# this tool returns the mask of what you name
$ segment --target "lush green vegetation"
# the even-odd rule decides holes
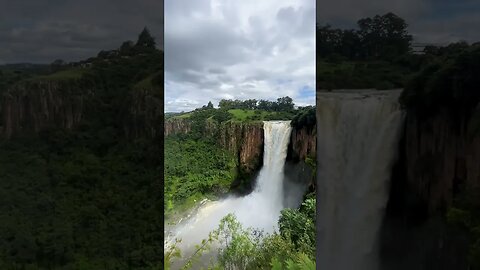
[[[294,110],[294,105],[293,101],[290,97],[286,96],[287,97],[280,97],[276,101],[262,100],[251,99],[245,100],[232,100],[222,99],[219,103],[219,108],[227,110],[233,109],[254,110],[256,109],[264,111],[274,111],[279,112],[286,111],[290,111]],[[210,103],[206,106],[203,107],[209,108],[213,108],[213,104]]]
[[[245,122],[267,120],[287,120],[296,117],[298,123],[302,125],[306,124],[311,125],[315,124],[314,106],[296,109],[291,109],[293,103],[284,111],[269,111],[258,109],[237,109],[213,108],[213,103],[209,104],[186,114],[170,114],[168,118],[180,118],[189,119],[191,126],[191,130],[188,134],[165,137],[165,210],[168,217],[175,213],[180,213],[193,206],[197,202],[204,198],[217,196],[228,192],[233,181],[243,177],[237,170],[238,162],[237,157],[216,145],[216,134],[205,135],[207,122],[216,125],[229,121],[236,121]],[[237,101],[233,102],[242,106],[244,101]]]
[[[229,120],[233,121],[244,122],[257,121],[280,120],[289,120],[294,116],[293,111],[268,111],[257,109],[231,109],[227,110],[223,109],[210,109],[208,113],[208,118],[214,119],[220,122],[224,122]],[[191,116],[195,114],[199,116],[198,110],[197,112],[181,113],[170,116],[171,117],[183,119],[187,118],[191,119],[196,118]],[[202,111],[205,113],[205,110]]]
[[[276,112],[260,110],[232,109],[227,111],[232,114],[232,121],[259,121],[280,120],[290,120],[294,115],[292,111],[282,111]]]
[[[328,25],[317,27],[317,54],[322,58],[341,58],[353,60],[386,60],[409,53],[412,39],[407,30],[407,24],[403,19],[392,13],[388,13],[384,15],[379,15],[369,18],[363,18],[357,21],[358,29],[351,29],[345,30],[337,29],[333,29]]]
[[[218,109],[215,109],[212,103],[210,102],[206,105],[191,112],[185,113],[170,114],[170,117],[181,118],[189,118],[194,120],[211,118],[220,123],[230,120],[235,121],[257,121],[280,120],[289,120],[294,116],[295,112],[293,100],[288,96],[279,98],[275,101],[249,99],[247,100],[230,100],[222,99],[218,105]]]
[[[401,101],[405,107],[423,114],[429,114],[437,112],[440,108],[447,109],[462,110],[468,114],[477,105],[480,100],[480,91],[477,89],[480,84],[480,46],[476,45],[469,46],[466,44],[453,44],[449,47],[445,48],[443,53],[437,52],[428,65],[424,68],[410,81],[402,94]]]
[[[461,231],[467,232],[470,242],[468,258],[471,269],[480,269],[480,217],[478,214],[480,210],[480,204],[478,201],[478,193],[473,195],[473,192],[469,191],[469,196],[461,196],[461,198],[456,198],[452,207],[449,208],[446,213],[446,219],[451,228],[457,229]]]
[[[183,269],[189,269],[204,253],[209,251],[213,243],[221,245],[217,259],[208,269],[286,269],[290,270],[297,269],[315,269],[315,214],[316,208],[314,194],[310,194],[299,209],[283,209],[279,222],[279,233],[266,234],[253,228],[245,228],[236,220],[234,215],[230,214],[223,218],[218,228],[210,233],[209,238],[204,240],[199,244],[194,256],[188,258]],[[165,269],[169,269],[170,261],[176,257],[182,257],[181,251],[174,246],[166,252],[165,263]]]
[[[218,110],[210,103],[189,113],[169,114],[168,118],[177,118],[188,119],[192,129],[188,134],[165,137],[165,211],[168,218],[174,214],[183,212],[204,198],[211,198],[229,192],[232,183],[242,177],[241,172],[237,172],[237,158],[216,146],[216,133],[205,136],[207,125],[217,125],[226,122],[254,122],[264,120],[294,120],[295,127],[315,126],[315,107],[309,106],[295,109],[291,98],[277,98],[277,102],[249,100],[221,100]],[[218,229],[210,233],[210,237],[199,244],[198,249],[191,258],[184,258],[186,262],[184,270],[196,265],[196,261],[216,243],[221,245],[220,252],[215,262],[211,265],[211,269],[315,269],[315,203],[314,194],[310,194],[299,209],[284,209],[279,222],[279,233],[266,234],[253,228],[243,228],[233,215],[226,216],[221,222]],[[169,269],[171,260],[182,256],[181,251],[174,246],[165,252],[165,269]],[[316,166],[309,158],[309,165]]]
[[[419,70],[427,59],[422,55],[412,54],[410,47],[412,38],[407,31],[408,24],[401,18],[392,13],[388,13],[382,16],[378,15],[373,17],[360,19],[357,23],[359,29],[334,29],[329,25],[317,26],[317,88],[325,90],[336,89],[350,89],[373,88],[381,90],[399,88],[403,88],[412,75]]]
[[[181,212],[191,207],[197,202],[205,198],[213,199],[228,192],[231,184],[235,178],[237,173],[237,161],[233,155],[225,150],[213,144],[200,140],[193,140],[184,136],[170,136],[165,139],[165,190],[165,219],[170,218],[171,214]]]
[[[21,64],[8,64],[0,66],[0,94],[2,93],[15,83],[23,79],[30,78],[39,75],[49,74],[50,70],[48,65]]]
[[[291,124],[294,127],[298,129],[305,127],[312,128],[316,125],[316,107],[314,106],[309,106],[305,107],[299,108],[297,112],[293,118]]]
[[[208,141],[215,142],[214,138],[216,134],[210,134],[205,138],[208,120],[213,125],[217,125],[226,122],[255,122],[275,120],[290,120],[305,114],[309,109],[309,114],[301,118],[301,124],[307,123],[311,126],[315,121],[314,107],[311,106],[295,108],[292,99],[288,97],[282,98],[278,98],[276,102],[262,100],[258,101],[253,99],[241,101],[242,100],[222,100],[219,104],[219,108],[214,108],[213,104],[210,102],[202,107],[186,113],[170,113],[165,116],[166,119],[188,119],[191,125],[191,130],[188,135],[191,139],[198,140],[202,139]]]
[[[86,269],[96,269],[100,267],[110,269],[156,269],[161,258],[161,228],[158,224],[162,223],[158,180],[160,176],[158,154],[161,145],[148,142],[129,143],[125,141],[114,144],[86,137],[84,133],[72,134],[54,131],[45,133],[35,141],[29,138],[3,142],[0,145],[0,214],[0,220],[0,268],[5,269]]]
[[[48,81],[55,80],[78,79],[80,79],[82,76],[86,71],[85,69],[75,68],[71,68],[65,70],[59,71],[51,74],[40,76],[33,77],[32,80],[50,80]]]
[[[372,88],[380,90],[385,90],[389,89],[402,88],[415,70],[403,65],[398,62],[376,61],[345,61],[333,63],[320,60],[317,63],[317,84],[320,88],[325,90],[338,89],[359,89]],[[418,56],[411,56],[412,58]]]
[[[455,43],[446,47],[440,48],[428,48],[428,54],[431,59],[429,64],[410,81],[402,94],[400,101],[407,110],[418,117],[427,117],[434,116],[441,112],[446,112],[457,122],[468,120],[469,125],[464,128],[467,133],[467,141],[479,135],[480,117],[478,106],[480,99],[480,92],[477,87],[480,83],[480,48],[478,44],[470,45],[463,43]],[[480,269],[480,218],[478,214],[480,210],[480,203],[478,190],[461,188],[454,194],[452,205],[445,213],[447,222],[454,230],[467,233],[470,243],[468,256],[471,269]]]
[[[154,98],[160,97],[162,89],[163,52],[157,50],[143,31],[136,44],[126,53],[115,50],[107,55],[88,59],[89,67],[77,63],[63,64],[59,60],[48,72],[37,75],[18,76],[7,85],[5,90],[16,83],[29,85],[31,92],[42,86],[39,81],[59,80],[67,87],[95,93],[85,100],[84,116],[80,124],[70,131],[53,126],[36,135],[20,134],[9,140],[1,139],[0,147],[0,269],[158,269],[162,267],[163,213],[162,208],[163,194],[160,189],[163,161],[163,142],[158,138],[143,137],[127,138],[124,130],[131,128],[128,122],[134,89],[143,86],[150,87]]]

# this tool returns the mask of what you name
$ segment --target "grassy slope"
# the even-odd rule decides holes
[[[381,90],[386,89],[403,88],[406,82],[414,72],[414,71],[404,66],[398,64],[394,64],[382,61],[344,61],[336,63],[329,63],[320,59],[317,63],[317,88],[322,89],[348,89],[375,88]]]
[[[286,117],[282,113],[276,112],[272,112],[260,110],[233,109],[227,111],[233,115],[231,121],[241,121],[239,122],[248,121],[258,121],[269,120],[277,118],[279,119],[283,119]],[[192,112],[185,113],[173,116],[172,118],[181,119],[186,119],[192,117]]]
[[[76,79],[80,79],[82,76],[87,70],[88,69],[76,68],[71,68],[64,70],[60,71],[47,75],[43,75],[32,78],[31,80],[61,80]]]
[[[233,118],[231,119],[238,121],[243,121],[247,120],[247,117],[253,117],[255,114],[255,110],[251,110],[235,109],[234,109],[227,111],[233,115]],[[259,116],[263,118],[266,115],[270,113],[265,111],[264,111],[260,111]]]

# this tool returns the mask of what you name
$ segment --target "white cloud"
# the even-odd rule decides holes
[[[306,86],[313,92],[315,88],[315,4],[312,0],[292,0],[247,0],[243,1],[229,0],[198,0],[194,1],[178,0],[166,0],[165,8],[165,111],[187,111],[206,104],[211,100],[216,106],[222,98],[235,99],[273,99],[288,95],[299,105],[314,104],[314,95],[302,95],[300,90]]]

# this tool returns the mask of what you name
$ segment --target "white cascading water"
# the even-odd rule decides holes
[[[365,90],[361,91],[347,91],[321,92],[317,94],[317,154],[318,160],[317,179],[318,183],[317,198],[319,218],[317,228],[317,264],[319,269],[352,270],[376,270],[379,266],[377,243],[379,231],[388,197],[391,168],[396,157],[397,147],[403,123],[404,114],[400,108],[398,101],[400,90],[384,91]]]
[[[199,208],[197,212],[183,224],[174,229],[172,237],[166,243],[167,247],[173,239],[178,238],[183,239],[178,247],[184,252],[191,251],[195,245],[201,243],[201,240],[208,238],[208,233],[217,228],[221,219],[229,213],[233,213],[237,219],[245,228],[250,227],[262,229],[266,232],[272,232],[275,230],[281,210],[284,208],[283,201],[283,183],[284,175],[283,171],[286,158],[291,131],[290,121],[264,121],[264,153],[263,166],[258,176],[256,185],[253,192],[244,197],[232,197],[219,201],[213,202],[209,202]]]

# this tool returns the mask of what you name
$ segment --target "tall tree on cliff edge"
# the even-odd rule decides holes
[[[412,37],[407,30],[408,25],[405,20],[392,13],[388,13],[382,16],[378,15],[372,17],[362,18],[357,23],[359,30],[352,29],[348,30],[335,29],[328,25],[323,26],[317,25],[317,53],[320,58],[333,58],[333,56],[342,56],[349,60],[359,60],[363,59],[372,60],[389,60],[395,57],[403,55],[411,51],[411,46]]]
[[[392,57],[402,55],[410,51],[410,44],[412,40],[412,36],[408,34],[407,28],[408,26],[405,20],[392,13],[388,13],[382,16],[377,15],[372,18],[365,18],[358,21],[359,33],[362,41],[364,57],[378,59],[388,59]]]
[[[155,40],[150,33],[147,27],[144,27],[143,31],[140,34],[137,41],[136,46],[137,47],[143,47],[148,48],[155,49],[156,44]]]

